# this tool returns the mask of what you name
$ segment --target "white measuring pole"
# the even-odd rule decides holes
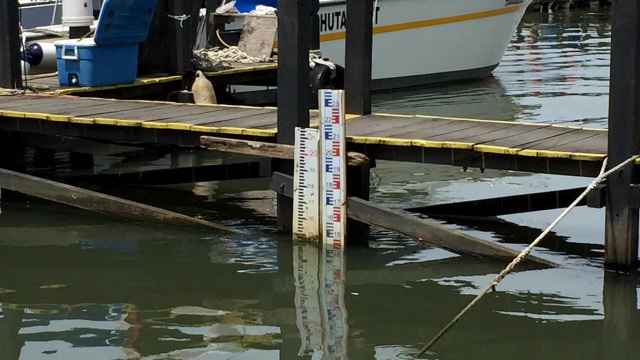
[[[346,276],[345,256],[344,252],[346,232],[346,164],[346,144],[345,137],[346,133],[344,105],[344,92],[340,90],[320,90],[319,94],[320,124],[320,139],[322,178],[321,214],[323,229],[323,250],[321,254],[320,290],[323,308],[324,322],[324,346],[326,359],[346,359],[348,334],[347,315],[344,299]]]
[[[338,90],[321,89],[319,93],[320,127],[320,141],[322,176],[322,183],[321,211],[323,230],[323,240],[325,244],[333,244],[343,248],[346,230],[346,144],[345,137],[346,129],[344,119],[344,91]]]
[[[315,129],[295,127],[294,161],[293,218],[292,230],[294,241],[308,241],[318,243],[320,240],[320,215],[319,193],[320,189],[319,154],[319,130]]]

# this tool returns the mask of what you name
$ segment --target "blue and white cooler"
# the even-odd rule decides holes
[[[93,38],[62,40],[53,42],[56,48],[56,61],[58,73],[59,84],[63,86],[98,86],[111,85],[135,82],[137,74],[138,46],[147,37],[158,0],[105,0],[102,6]]]

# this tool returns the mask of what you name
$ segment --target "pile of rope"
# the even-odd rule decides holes
[[[222,49],[218,47],[195,50],[193,53],[192,63],[196,68],[207,72],[221,70],[227,68],[231,68],[231,63],[254,63],[265,62],[268,60],[265,56],[259,57],[253,57],[240,50],[237,46],[233,46]]]

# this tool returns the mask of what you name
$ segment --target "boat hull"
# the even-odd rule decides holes
[[[527,7],[533,0],[375,0],[372,70],[372,90],[381,90],[458,81],[488,76],[497,67]],[[336,63],[345,66],[345,47],[346,2],[342,0],[320,0],[320,35],[322,56]],[[228,27],[237,29],[241,27],[237,20]],[[32,18],[31,14],[23,13],[23,18]]]
[[[456,81],[487,76],[499,63],[525,11],[531,0],[379,0],[374,15],[373,59],[372,67],[373,89],[377,90]],[[344,15],[346,7],[345,1],[322,1],[320,10],[321,46],[322,55],[339,64],[344,65],[345,42]]]

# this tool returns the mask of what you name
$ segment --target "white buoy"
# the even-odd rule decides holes
[[[64,26],[73,27],[87,27],[92,25],[94,20],[93,9],[93,1],[85,0],[64,0],[62,12],[62,20]]]

